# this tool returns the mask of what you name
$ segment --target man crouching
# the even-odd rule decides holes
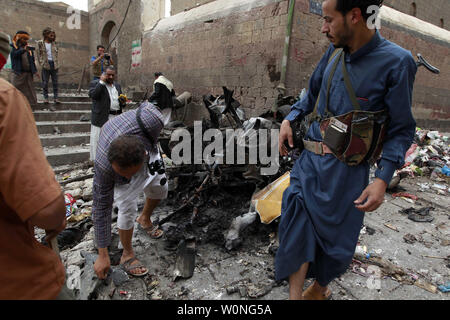
[[[99,256],[94,266],[94,270],[100,279],[106,279],[111,265],[107,247],[111,244],[111,226],[113,202],[118,209],[118,225],[120,240],[123,246],[123,252],[120,263],[123,269],[130,275],[139,277],[147,275],[149,270],[138,261],[132,247],[132,239],[135,220],[144,229],[152,239],[162,238],[163,232],[152,224],[150,217],[162,199],[167,198],[168,190],[166,177],[162,170],[153,170],[155,163],[161,163],[161,158],[157,145],[158,138],[163,127],[161,111],[155,106],[149,103],[145,103],[138,109],[127,112],[107,122],[104,126],[100,135],[94,169],[93,212],[92,214],[95,230],[95,237],[99,252]],[[146,196],[146,204],[140,217],[136,220],[138,210],[137,201],[138,195],[143,191]]]

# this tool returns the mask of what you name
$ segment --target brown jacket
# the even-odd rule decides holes
[[[55,299],[61,291],[65,281],[65,272],[63,264],[57,255],[49,248],[44,246],[36,240],[33,226],[28,220],[61,196],[62,191],[48,162],[44,153],[39,139],[38,132],[30,106],[26,99],[19,91],[6,81],[0,79],[0,233],[0,300],[40,300]]]
[[[40,40],[37,42],[38,46],[37,51],[37,55],[40,66],[44,69],[49,70],[51,69],[48,60],[47,51],[46,49],[44,40]],[[58,50],[59,52],[58,47],[56,42],[52,42],[52,52],[53,60],[55,67],[55,69],[59,69]]]

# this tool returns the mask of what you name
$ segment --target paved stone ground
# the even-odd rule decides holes
[[[152,299],[157,300],[246,300],[254,299],[269,300],[285,300],[289,297],[287,283],[275,284],[274,279],[274,257],[273,250],[277,237],[277,227],[276,223],[269,226],[261,225],[258,220],[242,233],[244,240],[242,246],[235,251],[227,252],[224,247],[213,243],[197,244],[196,265],[192,279],[173,281],[173,273],[177,252],[166,250],[167,240],[150,240],[142,231],[136,229],[133,242],[137,255],[150,270],[150,275],[145,278],[134,278],[116,287],[112,283],[108,286],[97,286],[97,299],[130,300]],[[450,236],[449,221],[450,216],[448,191],[445,195],[438,195],[435,189],[419,191],[418,183],[428,183],[432,186],[436,182],[423,178],[409,178],[401,181],[400,187],[420,198],[413,204],[401,198],[394,198],[388,194],[384,205],[375,212],[366,215],[365,226],[360,237],[360,246],[366,246],[368,251],[398,266],[411,275],[405,279],[415,277],[436,286],[443,284],[450,280],[450,261],[443,259],[450,254],[449,245]],[[449,300],[449,295],[437,290],[433,293],[415,285],[413,281],[401,282],[390,276],[384,276],[379,279],[361,275],[352,271],[353,264],[349,271],[330,284],[335,300]],[[77,247],[62,253],[66,266],[77,264],[82,267],[85,260],[79,257],[80,250],[96,253],[93,247],[93,229]],[[435,220],[430,223],[420,223],[409,220],[400,210],[411,207],[420,208],[429,206],[436,208],[432,213]],[[154,213],[154,218],[161,217],[171,208],[162,206]],[[418,240],[412,244],[406,243],[402,238],[407,234],[413,234]],[[356,272],[367,273],[367,264],[364,269],[356,268]],[[82,273],[92,272],[92,268],[85,266]],[[113,292],[112,299],[108,294]]]

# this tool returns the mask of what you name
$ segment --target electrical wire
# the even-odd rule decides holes
[[[116,34],[109,44],[106,50],[107,51],[108,51],[110,47],[117,37],[120,32],[123,25],[127,17],[131,4],[132,0],[129,0],[129,1],[124,17],[120,26]]]

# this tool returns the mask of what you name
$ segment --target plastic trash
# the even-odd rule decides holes
[[[442,173],[447,176],[450,176],[450,168],[448,166],[444,166],[441,170]]]
[[[394,198],[398,197],[407,198],[411,199],[415,201],[418,200],[418,197],[414,195],[404,192],[400,192],[402,193],[396,193],[392,195]]]
[[[281,216],[281,211],[282,199],[284,191],[289,187],[290,183],[290,172],[288,172],[259,192],[254,195],[252,199],[252,204],[260,216],[261,220],[264,224],[269,224],[279,217]]]
[[[441,292],[446,293],[450,292],[450,282],[448,282],[444,285],[440,285],[438,288]]]
[[[66,194],[65,195],[66,214],[66,218],[69,218],[71,215],[75,213],[76,207],[75,209],[76,203],[76,201],[71,194],[68,193]]]
[[[415,159],[419,156],[420,149],[419,149],[417,144],[413,144],[407,152],[405,158],[405,163],[406,163],[404,167],[407,167],[413,163]]]

